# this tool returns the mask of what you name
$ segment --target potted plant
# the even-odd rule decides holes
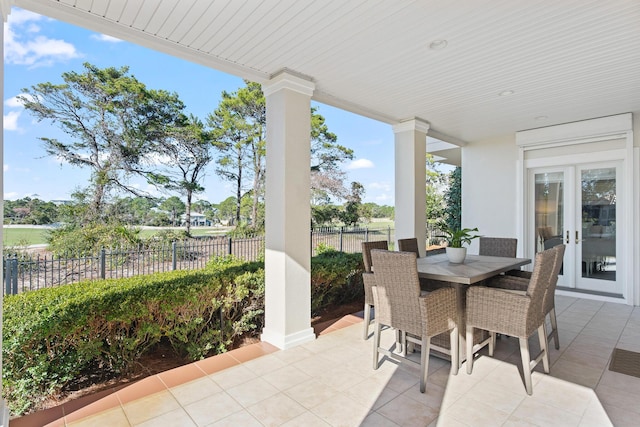
[[[445,239],[447,243],[446,250],[447,255],[451,263],[462,263],[466,257],[467,248],[462,245],[466,244],[470,244],[473,239],[480,237],[481,236],[473,233],[478,232],[478,228],[452,228],[444,223],[439,223],[438,226],[442,234],[436,237]]]

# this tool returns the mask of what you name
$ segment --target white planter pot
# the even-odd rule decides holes
[[[447,247],[446,249],[446,253],[450,262],[453,263],[463,263],[466,257],[467,247],[459,248]]]

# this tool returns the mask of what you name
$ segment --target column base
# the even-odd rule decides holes
[[[315,340],[316,338],[313,328],[309,328],[292,334],[286,335],[280,333],[276,331],[265,328],[261,335],[261,341],[267,342],[283,350],[284,350]]]

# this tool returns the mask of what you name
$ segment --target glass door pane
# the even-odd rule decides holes
[[[563,243],[564,217],[564,172],[548,172],[536,173],[534,177],[535,182],[534,187],[535,220],[534,227],[536,234],[535,253],[542,251]]]
[[[582,267],[581,276],[583,278],[610,281],[616,282],[616,167],[603,168],[581,169],[581,178],[582,248],[581,253],[582,259],[581,263]]]

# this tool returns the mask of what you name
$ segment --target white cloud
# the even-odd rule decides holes
[[[3,116],[3,126],[4,130],[11,131],[15,131],[19,130],[18,123],[18,119],[21,115],[21,111],[11,111]]]
[[[15,192],[5,192],[4,194],[4,198],[7,200],[11,200],[18,199],[19,193]]]
[[[9,166],[8,164],[4,164],[3,167],[3,171],[6,172],[8,171],[10,167]]]
[[[372,182],[374,183],[369,183],[367,187],[369,189],[381,191],[391,191],[391,185],[387,182]]]
[[[95,34],[91,36],[91,38],[99,41],[113,43],[117,43],[122,42],[122,40],[114,37],[103,34]]]
[[[382,194],[375,197],[375,199],[376,203],[380,205],[386,205],[393,204],[394,201],[392,199],[388,194]]]
[[[351,162],[347,167],[348,170],[362,169],[369,168],[373,168],[375,164],[371,161],[367,159],[359,159]]]
[[[23,106],[22,102],[16,96],[6,99],[4,104],[8,107],[13,108],[22,108]],[[26,96],[26,94],[22,94],[20,95]]]
[[[74,45],[63,40],[49,38],[40,34],[41,28],[33,22],[46,20],[41,16],[24,10],[16,9],[9,16],[7,23],[4,27],[4,51],[5,63],[10,64],[25,65],[29,68],[34,68],[51,65],[56,62],[72,59],[80,56]]]

